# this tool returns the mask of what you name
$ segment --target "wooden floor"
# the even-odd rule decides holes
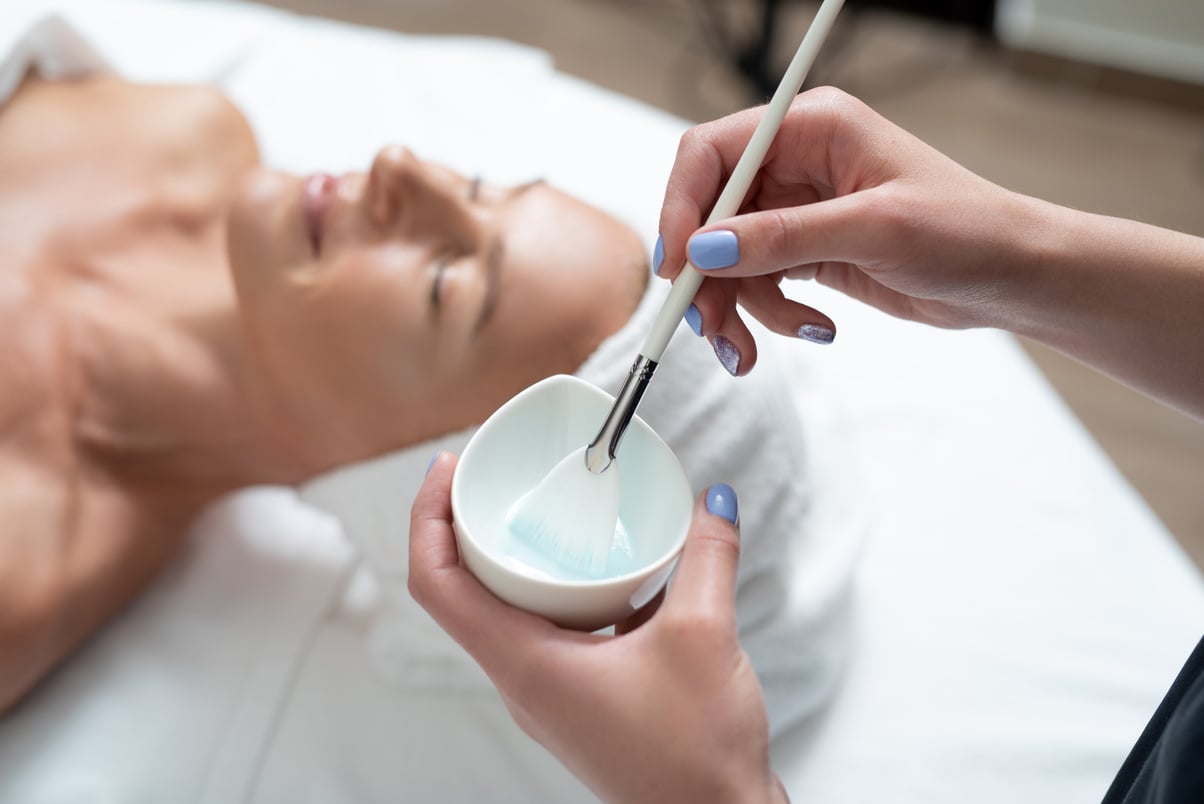
[[[813,82],[839,85],[980,174],[1010,188],[1080,208],[1129,217],[1204,236],[1204,89],[1118,79],[1111,71],[1008,53],[970,32],[881,11],[846,11],[812,74]],[[417,33],[465,33],[493,35],[537,46],[551,53],[560,69],[695,121],[714,118],[762,99],[721,54],[724,37],[742,41],[755,32],[755,11],[747,0],[716,4],[683,0],[266,0],[268,4],[301,12]],[[1110,456],[1200,566],[1204,568],[1204,424],[1168,410],[1049,349],[1025,343],[1033,358]],[[815,3],[789,2],[777,33],[779,66],[814,14]],[[722,21],[703,15],[705,7],[723,7],[727,12]]]

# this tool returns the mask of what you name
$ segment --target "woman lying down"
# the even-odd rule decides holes
[[[40,680],[122,612],[179,554],[190,525],[209,504],[240,488],[268,484],[321,488],[344,467],[408,450],[429,459],[434,440],[467,433],[516,392],[551,373],[574,373],[616,392],[663,296],[663,288],[647,289],[647,261],[639,238],[626,225],[542,182],[502,188],[423,161],[403,147],[384,147],[363,174],[285,176],[261,165],[253,135],[239,110],[211,88],[138,86],[104,74],[48,82],[33,71],[0,109],[0,465],[0,708],[37,707]],[[806,531],[808,501],[797,491],[807,464],[791,404],[769,365],[739,382],[718,371],[703,342],[678,334],[640,412],[676,452],[697,490],[722,479],[740,490],[746,543],[738,592],[743,639],[765,686],[775,733],[814,711],[832,691],[843,657],[839,613],[847,568],[823,561],[824,535]],[[404,680],[406,661],[378,659],[382,697]],[[839,576],[815,580],[833,595],[806,597],[804,560]],[[390,504],[404,515],[420,477],[392,489]],[[498,734],[511,753],[528,739],[501,718]],[[472,705],[501,710],[483,679]],[[390,782],[404,792],[408,778],[403,762]],[[394,728],[422,734],[422,724],[405,722]]]

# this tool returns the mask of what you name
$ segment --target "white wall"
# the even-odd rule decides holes
[[[1008,45],[1149,74],[1204,84],[1204,0],[997,0],[996,33]]]

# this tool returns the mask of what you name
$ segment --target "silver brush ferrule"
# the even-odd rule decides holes
[[[585,461],[589,471],[596,474],[606,470],[614,459],[619,445],[657,366],[657,362],[640,354],[634,362],[627,378],[618,395],[612,408],[598,433],[586,450]],[[605,444],[605,452],[601,446]]]

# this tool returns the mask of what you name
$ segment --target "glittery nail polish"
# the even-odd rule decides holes
[[[803,324],[797,331],[797,337],[819,344],[829,344],[833,342],[836,332],[832,329],[823,325],[815,324]]]
[[[712,344],[716,355],[723,366],[732,376],[736,376],[740,362],[740,354],[737,348],[727,339],[720,335],[718,335],[713,338]]]

